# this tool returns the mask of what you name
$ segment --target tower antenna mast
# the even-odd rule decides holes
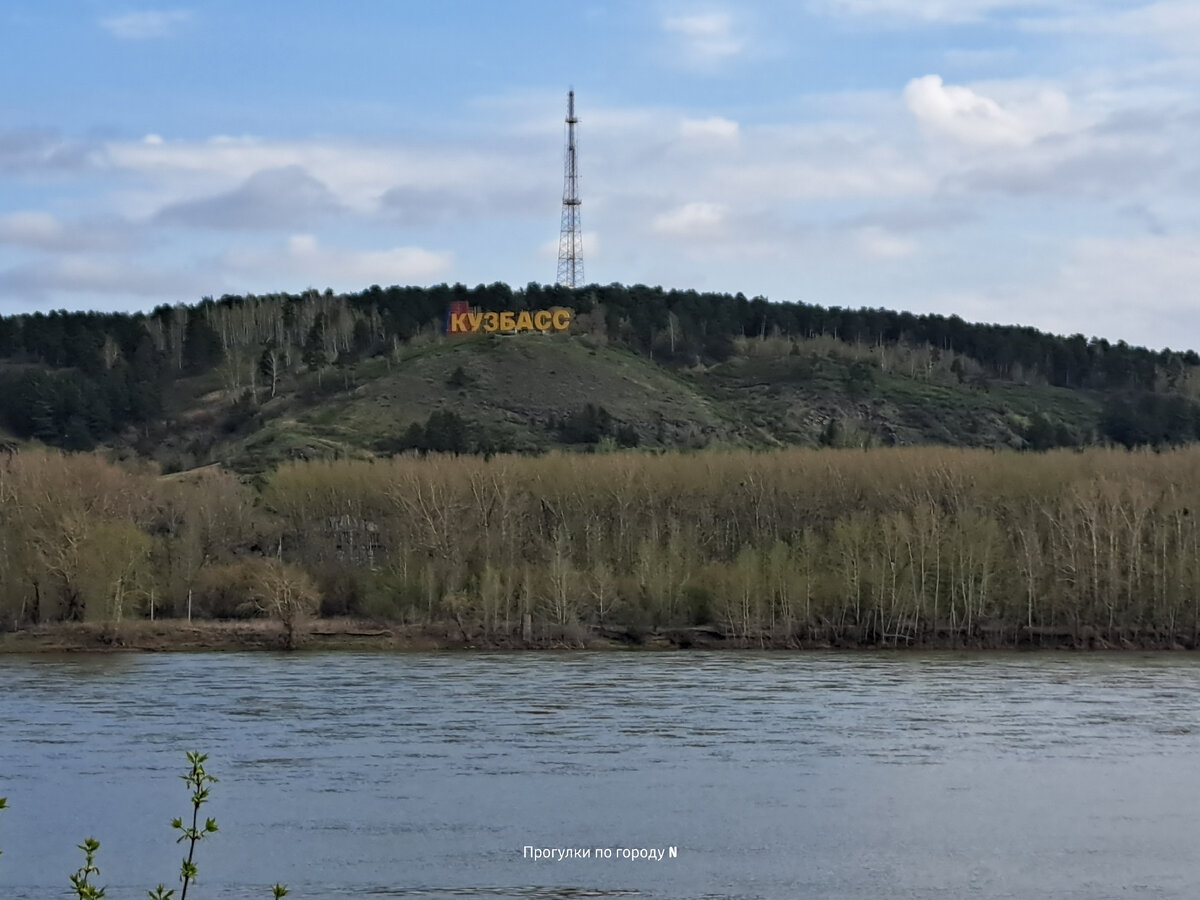
[[[577,159],[575,130],[578,120],[575,115],[574,104],[574,89],[568,93],[567,134],[564,165],[564,186],[557,268],[557,284],[570,288],[576,288],[584,284],[584,274]]]

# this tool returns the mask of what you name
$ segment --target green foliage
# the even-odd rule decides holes
[[[1101,422],[1101,433],[1111,441],[1126,447],[1151,446],[1159,447],[1185,444],[1200,439],[1200,404],[1180,396],[1168,396],[1146,392],[1133,394],[1114,395],[1107,400]]]
[[[424,423],[412,422],[400,436],[379,441],[376,446],[379,451],[386,453],[416,451],[423,455],[429,453],[449,453],[455,455],[475,453],[487,455],[512,449],[511,443],[498,435],[491,433],[481,425],[451,410],[435,410]]]
[[[431,413],[425,425],[421,445],[418,449],[430,452],[448,452],[456,454],[468,451],[470,444],[469,427],[467,422],[455,412],[447,410],[440,410]]]
[[[1029,418],[1029,423],[1023,431],[1023,436],[1029,449],[1037,451],[1047,450],[1058,447],[1065,447],[1076,446],[1079,442],[1069,427],[1063,421],[1053,421],[1050,416],[1040,412]]]
[[[272,346],[268,345],[263,350],[259,358],[258,369],[259,373],[269,384],[278,379],[280,365],[279,360],[278,351]]]
[[[712,623],[714,617],[713,613],[716,603],[710,587],[696,584],[690,584],[684,590],[684,605],[687,612],[688,624],[696,626]]]
[[[198,309],[193,309],[189,316],[182,351],[183,366],[191,373],[198,374],[210,370],[223,360],[224,352],[220,338],[209,322]]]
[[[842,430],[839,421],[835,418],[831,418],[824,427],[820,433],[818,441],[820,446],[825,447],[835,447],[840,446],[841,432]]]
[[[92,838],[88,838],[77,847],[85,853],[85,861],[82,867],[70,876],[71,887],[78,900],[99,900],[105,896],[105,889],[94,886],[90,880],[93,875],[98,875],[100,871],[95,864],[95,855],[100,846],[99,842]]]
[[[852,399],[860,399],[868,393],[875,380],[876,368],[865,360],[855,360],[848,365],[845,372],[845,384],[847,395]]]
[[[90,450],[98,439],[110,436],[114,430],[141,419],[154,408],[152,403],[134,403],[127,367],[98,374],[78,372],[41,372],[33,370],[0,384],[0,420],[17,435],[34,438],[70,450]]]
[[[909,379],[938,378],[983,402],[1006,386],[1071,389],[1097,405],[1122,393],[1134,398],[1108,409],[1100,437],[1126,446],[1167,445],[1196,439],[1197,428],[1179,421],[1179,408],[1200,392],[1200,354],[1153,350],[1077,335],[1064,338],[1023,327],[964,323],[958,316],[920,315],[873,308],[846,309],[637,285],[594,285],[575,293],[535,284],[516,289],[498,284],[370,287],[360,293],[209,297],[194,306],[160,307],[150,314],[42,313],[0,318],[0,423],[17,436],[80,452],[103,444],[128,445],[159,458],[180,429],[191,431],[189,453],[201,462],[220,435],[221,419],[214,416],[209,435],[197,435],[209,421],[208,399],[218,381],[230,400],[251,384],[274,398],[284,386],[280,376],[304,363],[316,376],[286,385],[302,403],[315,403],[363,384],[355,378],[368,368],[373,378],[419,346],[437,345],[437,326],[452,300],[487,312],[571,306],[577,313],[576,333],[596,346],[620,348],[686,376],[706,367],[725,371],[776,342],[785,356],[803,363],[826,401],[872,402],[890,390],[896,358],[912,362],[905,374]],[[958,427],[938,409],[920,406],[901,415],[904,441],[1049,446],[1049,434],[994,433]],[[818,435],[789,422],[786,401],[773,417],[758,414],[769,392],[753,381],[746,392],[711,412],[766,431],[786,442],[811,443]],[[627,426],[616,443],[630,446],[656,412],[617,406],[611,389],[594,396]],[[557,409],[530,409],[528,450],[544,442],[534,433],[546,419],[582,404],[575,396]],[[482,390],[470,394],[480,422],[504,418],[494,396]],[[437,375],[436,386],[458,392],[476,384],[462,365]],[[812,341],[836,345],[843,362],[829,366],[804,358]],[[1089,422],[1068,422],[1072,441],[1092,436],[1102,424],[1095,415]],[[235,437],[265,424],[253,415],[229,430]],[[479,438],[467,452],[496,453],[500,442]],[[376,429],[355,444],[363,449],[381,436]],[[326,367],[336,359],[340,377],[326,377]],[[821,420],[847,411],[821,407]],[[568,442],[595,446],[603,436]],[[1037,409],[1000,410],[1027,417]],[[411,408],[399,420],[406,423],[416,416]],[[1065,444],[1066,433],[1054,435],[1055,445]],[[675,412],[674,421],[696,418]],[[699,404],[714,400],[700,391]]]
[[[703,348],[704,355],[713,362],[720,363],[726,362],[733,356],[734,348],[732,336],[720,333],[714,333],[709,335],[704,339]]]
[[[190,827],[180,817],[172,820],[171,826],[181,833],[176,843],[186,842],[188,851],[186,858],[181,863],[180,876],[183,886],[181,893],[181,900],[186,900],[188,888],[197,876],[197,867],[194,861],[195,846],[199,841],[217,832],[218,828],[215,819],[207,818],[202,827],[199,823],[199,809],[209,798],[208,785],[216,783],[217,779],[206,772],[203,764],[207,759],[207,755],[190,750],[186,755],[191,768],[185,775],[181,776],[191,789],[192,814]]]
[[[182,818],[175,818],[170,825],[180,833],[177,843],[187,841],[189,854],[181,862],[180,875],[182,886],[179,900],[185,900],[190,885],[195,881],[198,870],[194,860],[195,845],[201,840],[216,833],[219,829],[214,818],[207,818],[202,825],[199,820],[199,809],[209,798],[208,786],[217,782],[216,778],[208,774],[203,766],[208,756],[198,752],[186,753],[189,769],[182,777],[191,790],[192,815],[190,825],[185,825]],[[96,886],[91,880],[101,872],[96,863],[96,855],[101,845],[98,840],[88,837],[78,847],[84,854],[84,863],[77,871],[69,876],[71,891],[78,900],[102,900],[106,894],[105,888]],[[176,891],[161,884],[147,893],[150,900],[173,900]],[[288,894],[286,886],[277,883],[272,888],[273,899],[278,900]],[[0,798],[0,811],[8,807],[5,798]]]
[[[262,424],[258,417],[258,405],[251,390],[245,390],[229,409],[221,425],[222,430],[227,434],[235,434],[244,432],[253,426]]]
[[[589,403],[558,420],[555,426],[560,440],[568,444],[596,445],[610,438],[616,446],[623,448],[632,448],[638,446],[640,438],[636,428],[630,423],[619,423],[604,406]]]
[[[306,366],[312,370],[318,370],[328,364],[328,357],[325,347],[326,318],[324,313],[317,313],[304,341],[302,358]]]
[[[604,437],[611,435],[614,423],[611,414],[602,406],[589,403],[583,407],[570,413],[557,423],[557,429],[560,437],[565,443],[576,444],[596,444]]]

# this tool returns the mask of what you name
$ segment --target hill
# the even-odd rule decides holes
[[[614,285],[570,293],[556,288],[376,288],[352,295],[319,294],[230,297],[141,314],[43,313],[0,319],[0,420],[12,441],[36,441],[76,451],[102,447],[157,460],[168,471],[219,463],[244,473],[261,473],[288,459],[363,458],[407,451],[497,452],[616,446],[671,448],[938,444],[1041,449],[1102,443],[1162,445],[1190,442],[1200,436],[1196,353],[1151,350],[1076,336],[1063,338],[1016,326],[971,325],[959,319],[866,309],[854,311],[731,296]],[[441,320],[453,300],[483,309],[543,309],[560,304],[576,311],[570,333],[443,337]]]

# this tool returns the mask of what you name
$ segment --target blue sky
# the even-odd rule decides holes
[[[560,206],[566,90],[577,91],[587,280],[717,290],[843,306],[884,306],[1174,347],[1200,348],[1200,4],[1183,0],[796,0],[792,2],[366,2],[117,3],[106,0],[8,0],[0,15],[0,313],[56,308],[139,309],[223,294],[407,284],[553,281]]]

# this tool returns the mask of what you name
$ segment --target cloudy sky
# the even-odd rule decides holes
[[[553,281],[560,209],[566,90],[577,90],[586,279],[759,294],[775,299],[938,312],[1159,346],[1200,348],[1200,7],[1198,0],[795,0],[788,2],[381,0],[209,1],[186,5],[88,0],[5,0],[0,18],[0,313],[56,308],[139,309],[220,294],[407,284]]]

